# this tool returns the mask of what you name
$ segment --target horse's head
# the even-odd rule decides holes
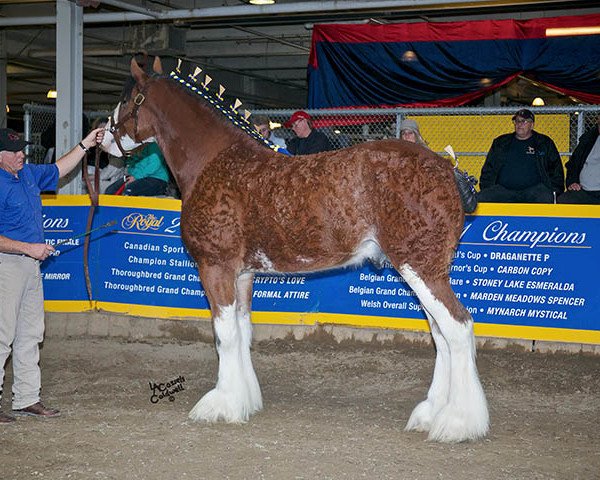
[[[155,142],[153,123],[148,121],[143,121],[143,107],[147,99],[147,92],[153,80],[138,64],[136,60],[132,58],[130,70],[132,76],[133,84],[126,88],[119,103],[109,118],[106,128],[104,139],[102,143],[102,149],[112,155],[119,157],[129,155],[146,143]],[[162,74],[162,66],[159,57],[155,57],[153,68],[155,73]]]

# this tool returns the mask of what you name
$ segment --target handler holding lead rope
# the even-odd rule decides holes
[[[24,164],[25,156],[23,150],[28,142],[21,140],[17,133],[10,129],[0,129],[0,400],[4,375],[4,367],[12,346],[14,375],[12,406],[14,415],[27,415],[39,417],[55,417],[61,414],[58,410],[45,407],[40,400],[41,378],[39,363],[39,343],[43,340],[44,326],[44,304],[40,265],[56,249],[44,242],[40,192],[57,189],[59,179],[71,172],[79,163],[90,148],[102,142],[105,129],[99,128],[92,131],[76,146],[53,164],[36,165]],[[16,417],[3,413],[0,409],[0,423],[12,423]]]

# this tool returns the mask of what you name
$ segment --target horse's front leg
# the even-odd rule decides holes
[[[214,389],[203,396],[188,414],[192,420],[214,422],[220,420],[232,423],[246,422],[250,415],[260,408],[262,401],[260,397],[260,389],[251,365],[245,365],[249,360],[250,355],[244,351],[249,348],[249,340],[245,338],[248,334],[241,329],[238,320],[237,279],[234,271],[219,267],[200,267],[200,276],[210,304],[217,352],[219,360],[217,384]]]
[[[251,414],[262,409],[262,397],[259,383],[253,367],[250,350],[252,338],[251,307],[254,275],[251,273],[246,273],[239,276],[236,281],[236,303],[237,307],[236,316],[241,335],[241,351],[243,372],[248,388]]]

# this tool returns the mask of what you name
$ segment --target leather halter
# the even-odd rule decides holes
[[[140,107],[144,102],[146,98],[144,94],[145,90],[144,88],[142,91],[137,94],[133,100],[134,107],[121,118],[118,122],[114,123],[114,118],[112,112],[109,117],[111,126],[109,130],[113,137],[118,148],[123,156],[128,158],[132,156],[134,152],[135,152],[141,148],[143,144],[131,150],[127,151],[122,147],[119,131],[127,121],[133,118],[134,122],[134,141],[138,131],[138,112]]]

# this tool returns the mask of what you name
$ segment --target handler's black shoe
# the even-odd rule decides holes
[[[40,402],[34,404],[25,408],[16,410],[12,410],[12,414],[19,416],[30,416],[48,418],[56,417],[60,416],[60,410],[47,408]]]
[[[16,418],[13,416],[0,411],[0,424],[8,423],[12,423],[16,421]]]

